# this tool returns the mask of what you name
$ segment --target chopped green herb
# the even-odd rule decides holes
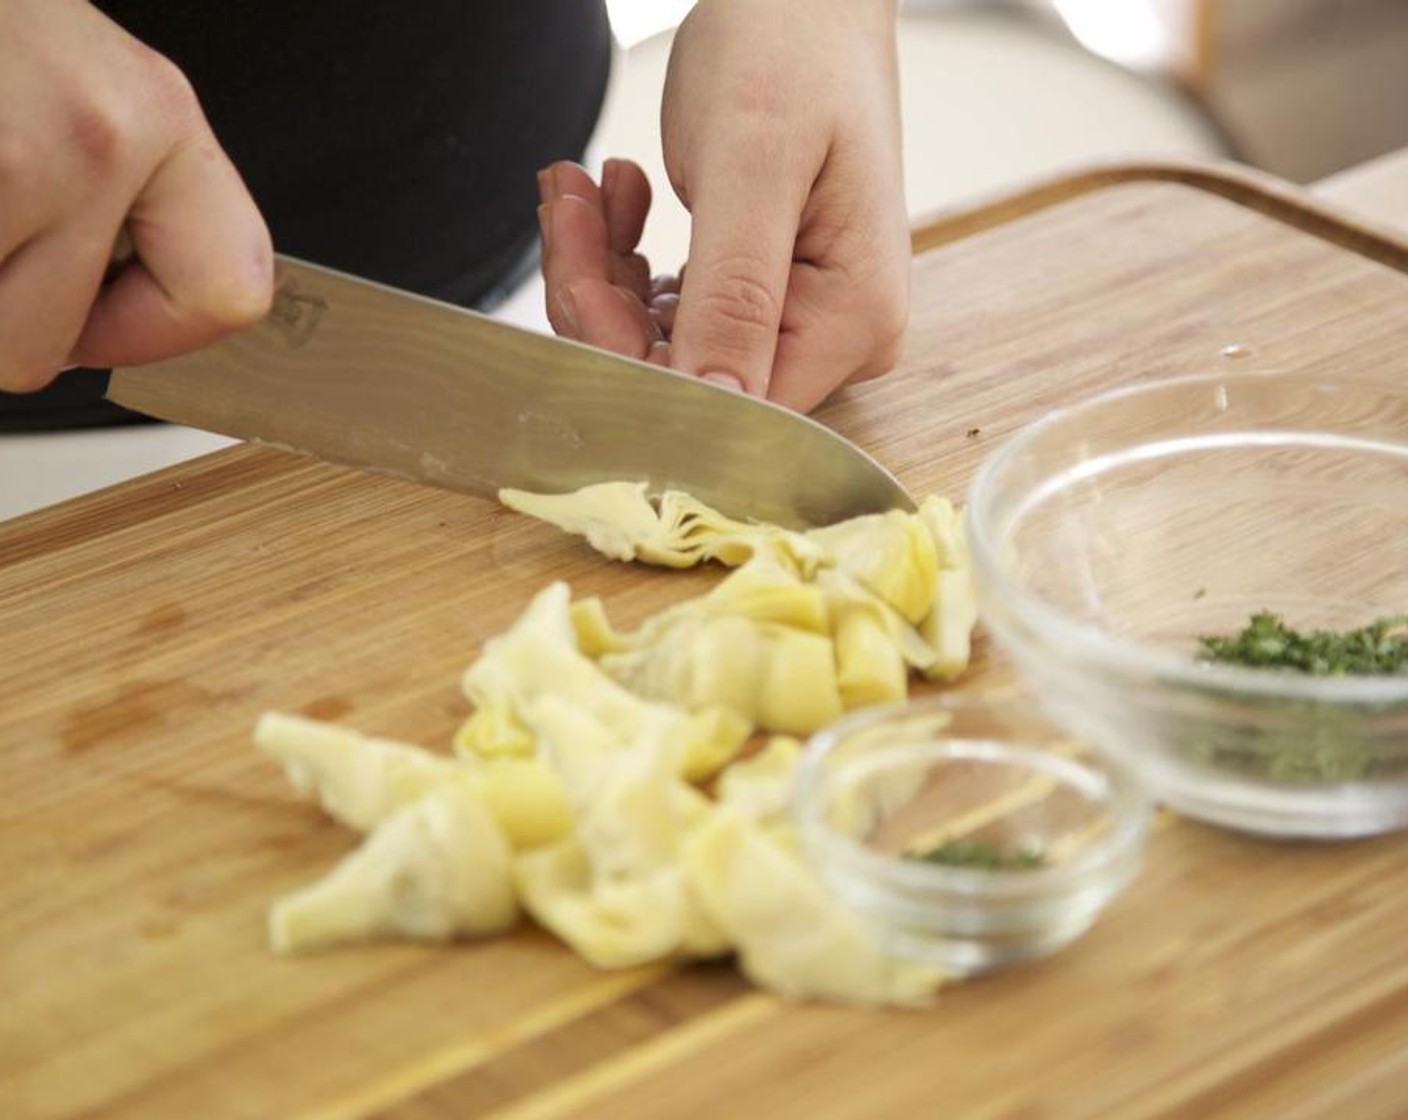
[[[1308,699],[1254,696],[1243,699],[1248,718],[1245,724],[1225,726],[1220,715],[1210,717],[1204,729],[1192,720],[1184,728],[1186,756],[1219,770],[1294,784],[1314,784],[1399,779],[1408,769],[1408,749],[1388,749],[1374,722],[1380,709],[1373,704],[1344,705]],[[1200,637],[1200,660],[1319,676],[1408,674],[1408,616],[1383,618],[1363,628],[1341,632],[1293,630],[1276,614],[1264,611],[1253,615],[1247,626],[1234,637]]]
[[[1204,598],[1207,594],[1207,587],[1199,587],[1193,597],[1196,601]]]
[[[1005,852],[994,844],[972,840],[951,840],[927,851],[909,854],[908,858],[918,861],[946,866],[985,870],[1022,870],[1038,868],[1044,865],[1044,857],[1040,851],[1032,848],[1024,848],[1016,852]]]
[[[1202,660],[1250,667],[1287,669],[1318,676],[1408,673],[1408,615],[1383,618],[1357,630],[1300,632],[1285,625],[1279,616],[1265,611],[1254,614],[1247,626],[1235,637],[1205,636],[1199,638]]]
[[[1225,728],[1214,722],[1201,733],[1194,725],[1186,729],[1186,756],[1221,771],[1292,784],[1319,784],[1396,778],[1408,767],[1408,758],[1401,752],[1390,753],[1379,749],[1359,712],[1339,710],[1328,704],[1283,701],[1278,704],[1257,702],[1272,711],[1275,722],[1271,727],[1253,723]]]

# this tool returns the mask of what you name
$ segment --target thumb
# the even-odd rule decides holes
[[[688,260],[672,334],[673,363],[677,369],[726,384],[734,384],[757,396],[767,395],[787,291],[799,221],[805,199],[804,191],[790,192],[782,164],[738,145],[725,158],[703,161],[704,177],[688,185],[692,225]]]

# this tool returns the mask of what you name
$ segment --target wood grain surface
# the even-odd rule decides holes
[[[251,725],[263,709],[299,710],[369,731],[442,747],[466,712],[456,679],[485,638],[504,628],[541,584],[563,577],[628,624],[718,578],[611,565],[555,531],[471,498],[346,471],[266,450],[239,447],[0,527],[0,1116],[645,1117],[713,1115],[830,1118],[1403,1117],[1408,1104],[1408,838],[1320,846],[1265,843],[1162,817],[1143,875],[1085,938],[1058,956],[946,991],[932,1011],[883,1013],[787,1004],[748,988],[728,965],[597,973],[536,930],[451,949],[388,945],[283,961],[266,951],[263,913],[275,895],[320,875],[355,839],[291,796],[279,771],[250,747]],[[1219,368],[1408,373],[1408,248],[1244,174],[1192,167],[1092,172],[918,230],[913,321],[902,369],[833,402],[821,416],[891,466],[913,491],[961,495],[982,455],[1044,410],[1118,382]]]

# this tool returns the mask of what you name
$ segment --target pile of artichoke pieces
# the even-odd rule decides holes
[[[962,520],[948,501],[931,496],[914,515],[893,510],[802,533],[731,520],[684,493],[668,492],[654,505],[642,484],[607,482],[563,496],[502,491],[503,504],[582,536],[608,558],[682,568],[713,560],[734,570],[706,595],[669,607],[629,634],[614,630],[599,599],[573,600],[563,582],[543,589],[508,631],[490,640],[462,679],[473,713],[454,738],[454,757],[295,716],[268,713],[257,726],[256,743],[283,764],[296,790],[317,796],[330,816],[367,836],[326,878],[275,903],[269,921],[273,949],[287,954],[384,937],[436,940],[501,934],[527,914],[598,968],[621,968],[663,959],[711,958],[733,953],[751,981],[783,995],[864,1004],[923,1005],[945,978],[935,969],[887,957],[868,928],[837,903],[802,856],[789,814],[790,788],[805,737],[853,708],[905,698],[910,674],[949,681],[967,667],[975,613]],[[772,735],[760,750],[743,752],[757,731]]]

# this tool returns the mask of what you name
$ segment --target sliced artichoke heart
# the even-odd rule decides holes
[[[603,657],[601,666],[637,694],[691,709],[722,707],[737,713],[748,722],[784,733],[809,734],[840,716],[842,709],[832,645],[827,638],[807,631],[738,617],[681,614],[654,636],[653,645]]]
[[[623,967],[674,955],[715,955],[727,950],[726,941],[683,886],[678,854],[684,836],[701,821],[708,801],[678,779],[679,764],[667,744],[647,741],[605,753],[569,738],[554,745],[550,756],[568,785],[581,790],[575,835],[557,845],[518,856],[514,866],[515,883],[525,906],[534,917],[598,967]],[[591,768],[600,773],[584,787],[582,777]]]
[[[325,811],[337,821],[364,833],[406,805],[413,803],[433,788],[458,779],[463,773],[452,759],[436,755],[419,747],[390,740],[373,738],[326,722],[272,711],[260,717],[253,736],[258,747],[283,764],[291,785],[302,795],[316,795]]]
[[[909,622],[918,623],[931,609],[934,577],[938,564],[933,537],[919,517],[899,511],[862,516],[831,526],[809,531],[808,537],[830,553],[839,569],[851,575],[894,607]]]
[[[858,1005],[922,1005],[928,1002],[944,978],[937,970],[893,959],[883,952],[869,930],[835,901],[804,862],[736,811],[722,806],[687,839],[684,850],[685,879],[705,910],[736,947],[743,970],[754,982],[793,999],[820,997]]]
[[[519,911],[510,877],[509,848],[480,796],[467,782],[438,787],[381,822],[356,850],[341,861],[325,878],[277,902],[269,915],[271,946],[279,953],[295,953],[390,936],[439,941],[458,935],[486,935],[501,932],[515,923]]]
[[[466,671],[463,682],[466,695],[477,707],[510,711],[514,721],[531,731],[536,745],[538,730],[533,725],[536,701],[547,695],[588,715],[622,743],[636,742],[643,727],[667,726],[669,738],[681,746],[684,770],[691,778],[703,777],[734,756],[752,730],[743,717],[716,710],[682,711],[661,705],[629,691],[578,650],[570,610],[570,593],[564,583],[552,584],[534,599],[520,621],[504,634],[488,642],[480,659]],[[461,749],[480,750],[479,744],[462,729],[456,745]],[[473,730],[474,716],[465,728]]]

